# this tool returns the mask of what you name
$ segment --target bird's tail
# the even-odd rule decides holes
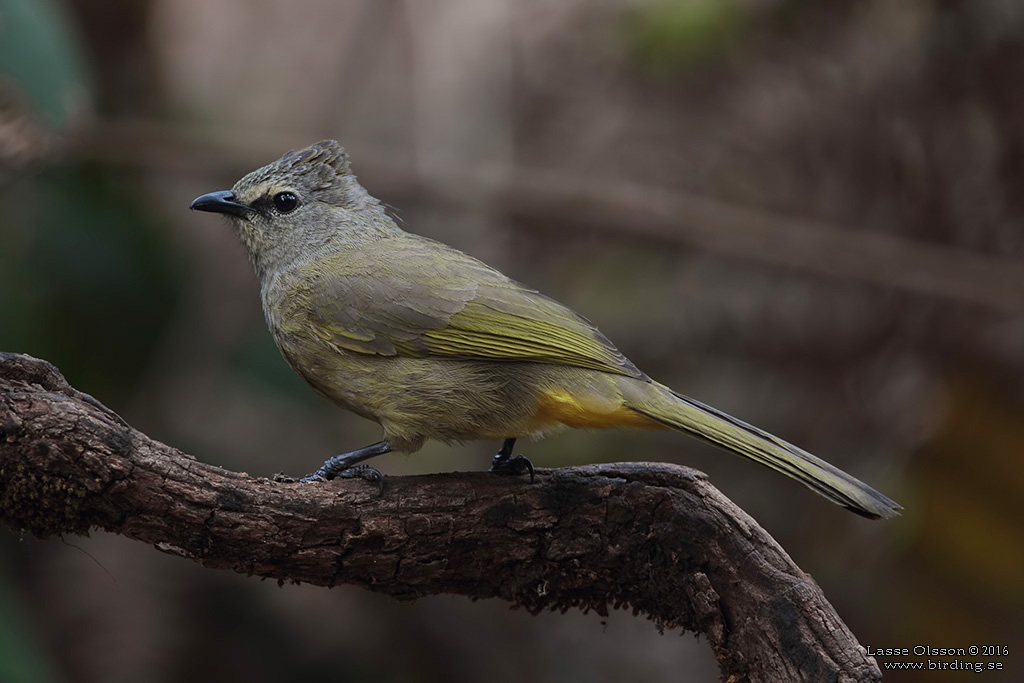
[[[867,518],[890,518],[898,515],[902,507],[869,486],[819,458],[777,437],[718,410],[675,392],[660,384],[625,380],[620,383],[626,406],[664,426],[678,430],[771,468],[798,481],[829,500]]]

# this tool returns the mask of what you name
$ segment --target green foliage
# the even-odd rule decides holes
[[[36,178],[23,180],[0,195],[0,213],[10,221],[0,238],[0,349],[30,353],[55,362],[73,384],[111,400],[129,391],[159,339],[164,324],[173,309],[180,275],[174,275],[163,233],[134,184],[117,181],[102,167],[84,165],[50,170]]]
[[[19,611],[10,595],[6,581],[0,575],[0,680],[9,683],[44,683],[55,679],[54,674],[40,655],[39,648],[35,646],[26,635],[26,625],[20,617]]]
[[[0,0],[0,80],[11,81],[34,109],[51,125],[60,127],[67,123],[88,89],[87,75],[77,42],[58,7],[48,0]]]
[[[748,10],[740,0],[656,0],[638,10],[628,21],[626,37],[627,45],[634,59],[656,71],[664,73],[675,73],[686,69],[695,63],[717,56],[734,43],[748,25]]]

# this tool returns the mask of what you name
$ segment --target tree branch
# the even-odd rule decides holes
[[[809,576],[803,573],[766,532],[694,470],[665,464],[636,463],[539,470],[536,483],[473,472],[388,478],[384,495],[357,479],[310,485],[279,483],[219,469],[143,435],[91,397],[72,388],[52,365],[26,355],[0,353],[0,521],[43,537],[98,528],[137,539],[210,567],[325,586],[348,582],[401,599],[451,592],[474,598],[499,597],[532,612],[578,607],[605,615],[610,607],[629,607],[665,628],[678,627],[706,635],[727,680],[778,681],[878,681],[880,673]]]

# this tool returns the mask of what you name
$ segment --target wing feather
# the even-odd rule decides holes
[[[479,261],[438,242],[410,235],[381,241],[359,251],[334,254],[305,267],[301,280],[312,283],[303,299],[304,312],[316,335],[326,342],[351,352],[389,356],[435,357],[570,365],[641,378],[645,377],[590,321],[534,290],[512,280]]]

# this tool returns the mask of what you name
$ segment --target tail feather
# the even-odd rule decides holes
[[[860,515],[870,518],[891,518],[899,514],[901,506],[869,486],[823,460],[775,436],[712,407],[677,393],[660,384],[645,384],[647,388],[637,400],[627,399],[627,405],[634,410],[664,425],[684,432],[706,442],[750,459],[793,478],[827,499]],[[633,392],[623,391],[627,397]]]

